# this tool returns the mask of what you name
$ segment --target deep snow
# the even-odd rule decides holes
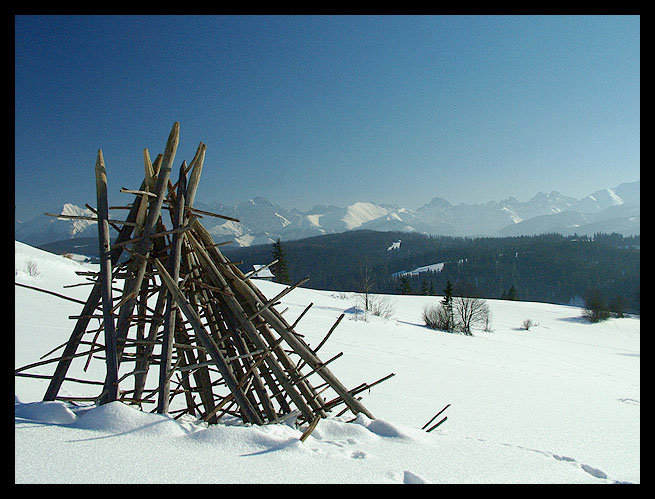
[[[304,429],[289,423],[256,427],[229,420],[213,427],[140,411],[118,402],[98,407],[75,407],[63,402],[40,402],[47,386],[46,380],[15,377],[15,483],[604,483],[640,481],[640,320],[636,316],[593,324],[583,321],[580,308],[538,303],[489,300],[493,332],[474,331],[473,337],[431,331],[420,323],[424,305],[437,302],[438,297],[393,296],[394,316],[390,319],[349,313],[320,351],[322,360],[345,352],[330,368],[348,388],[395,373],[394,377],[363,394],[363,403],[377,419],[371,420],[361,415],[351,424],[352,414],[324,419],[304,443],[298,440]],[[82,306],[53,296],[15,286],[15,367],[37,362],[43,354],[67,340],[75,323],[66,317],[79,313]],[[75,271],[98,268],[91,264],[77,262],[15,242],[15,281],[85,300],[90,286],[63,289],[64,285],[85,282]],[[354,294],[298,288],[284,297],[279,307],[291,323],[311,301],[314,305],[296,328],[312,346],[319,343],[341,312],[354,310]],[[69,376],[98,379],[105,377],[101,360],[91,362],[88,373],[83,373],[84,359],[75,360]],[[429,434],[419,429],[448,402],[447,421]],[[97,386],[65,384],[63,388],[74,395],[97,395]],[[270,298],[282,289],[279,284],[258,280],[257,285]],[[52,363],[29,371],[48,375],[55,369]],[[537,323],[528,331],[519,329],[524,318]],[[28,275],[29,261],[35,264],[38,276]]]

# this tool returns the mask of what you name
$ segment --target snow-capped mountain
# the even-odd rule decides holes
[[[554,191],[549,194],[539,192],[526,202],[520,202],[514,197],[482,204],[461,203],[455,206],[439,196],[415,210],[388,204],[358,202],[346,207],[318,205],[305,212],[295,209],[286,209],[262,197],[257,197],[229,205],[218,202],[195,204],[200,209],[236,218],[239,222],[204,216],[202,222],[217,242],[233,241],[240,246],[247,246],[271,243],[277,239],[290,240],[360,229],[383,231],[399,231],[451,236],[495,236],[530,235],[551,232],[567,234],[592,234],[596,232],[617,232],[627,235],[640,234],[640,181],[598,191],[579,200]],[[63,219],[42,215],[28,222],[15,222],[15,236],[17,240],[31,244],[41,244],[71,238],[97,236],[95,221]],[[90,211],[66,203],[57,213],[73,215],[93,215]]]
[[[26,222],[17,221],[15,225],[15,233],[16,239],[30,244],[42,244],[55,241],[82,237],[97,236],[97,225],[96,221],[65,218],[58,218],[49,216],[44,214]],[[95,215],[88,209],[79,207],[70,203],[66,203],[60,208],[51,212],[64,215],[83,216],[93,217]]]

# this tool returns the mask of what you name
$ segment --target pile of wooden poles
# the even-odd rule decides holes
[[[97,208],[92,210],[98,223],[100,272],[78,272],[92,281],[92,289],[79,315],[69,317],[76,321],[73,331],[60,356],[17,369],[15,375],[29,375],[25,371],[49,362],[57,364],[43,400],[89,401],[101,404],[117,400],[177,417],[188,414],[213,424],[226,414],[240,418],[243,422],[261,425],[296,417],[297,424],[310,423],[310,427],[333,410],[339,416],[349,411],[374,418],[362,404],[357,394],[389,378],[391,374],[371,384],[364,383],[353,389],[348,390],[326,366],[339,355],[324,362],[316,354],[343,317],[343,313],[316,348],[312,348],[294,329],[311,305],[290,325],[275,308],[281,297],[308,280],[303,280],[285,289],[272,299],[267,299],[251,279],[253,274],[245,274],[223,255],[199,220],[203,215],[231,219],[194,208],[194,200],[203,165],[206,147],[201,141],[191,164],[182,163],[177,182],[172,184],[171,174],[179,137],[179,125],[175,122],[164,150],[152,163],[148,150],[144,150],[145,177],[139,190],[120,189],[136,197],[128,206],[111,208],[129,210],[123,222],[110,218],[107,200],[107,176],[102,151],[98,152],[96,163]],[[73,360],[88,362],[98,358],[104,359],[106,374],[104,382],[98,382],[100,393],[94,397],[59,396],[63,382],[81,382],[85,380],[66,378]],[[147,388],[147,377],[153,366],[158,376],[156,387]],[[163,215],[168,210],[171,228],[165,227]],[[110,226],[118,231],[117,239],[110,241]],[[92,319],[98,320],[99,328],[88,329]],[[120,262],[125,251],[130,257]],[[314,387],[311,380],[317,380],[321,383]]]

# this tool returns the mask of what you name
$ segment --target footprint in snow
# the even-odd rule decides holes
[[[425,479],[414,473],[410,471],[404,471],[403,482],[405,484],[423,484],[428,483]]]
[[[600,470],[585,464],[581,464],[581,468],[586,472],[597,478],[602,479],[606,479],[609,477],[604,472]]]

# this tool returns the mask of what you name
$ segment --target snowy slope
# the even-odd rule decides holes
[[[256,427],[229,421],[211,427],[136,410],[118,402],[95,408],[76,408],[61,402],[39,403],[47,385],[45,379],[15,378],[15,482],[20,483],[599,483],[640,482],[640,319],[632,317],[593,324],[581,320],[579,308],[537,303],[490,300],[493,332],[474,331],[473,337],[436,332],[421,326],[421,311],[426,304],[438,301],[440,297],[392,296],[396,315],[388,320],[349,313],[320,351],[323,359],[345,352],[330,368],[347,387],[371,382],[393,371],[397,375],[363,395],[363,402],[377,419],[330,418],[322,420],[304,444],[298,440],[304,428],[295,428],[291,423]],[[74,323],[66,317],[80,312],[80,304],[15,286],[15,367],[38,361],[43,354],[67,340]],[[15,280],[84,300],[90,287],[62,288],[85,280],[74,272],[93,267],[15,243]],[[310,301],[315,304],[296,327],[312,345],[318,344],[340,313],[353,309],[354,295],[298,288],[284,297],[279,309],[289,308],[285,315],[293,321]],[[103,379],[102,361],[92,362],[84,374],[84,359],[74,361],[69,376]],[[447,421],[430,434],[419,429],[448,402]],[[97,386],[65,384],[63,388],[76,395],[97,395]],[[261,290],[270,298],[283,289],[276,282],[256,281]],[[538,324],[526,332],[518,328],[526,317]],[[28,371],[47,375],[54,369],[52,364]],[[29,276],[28,261],[39,270],[37,276]]]

